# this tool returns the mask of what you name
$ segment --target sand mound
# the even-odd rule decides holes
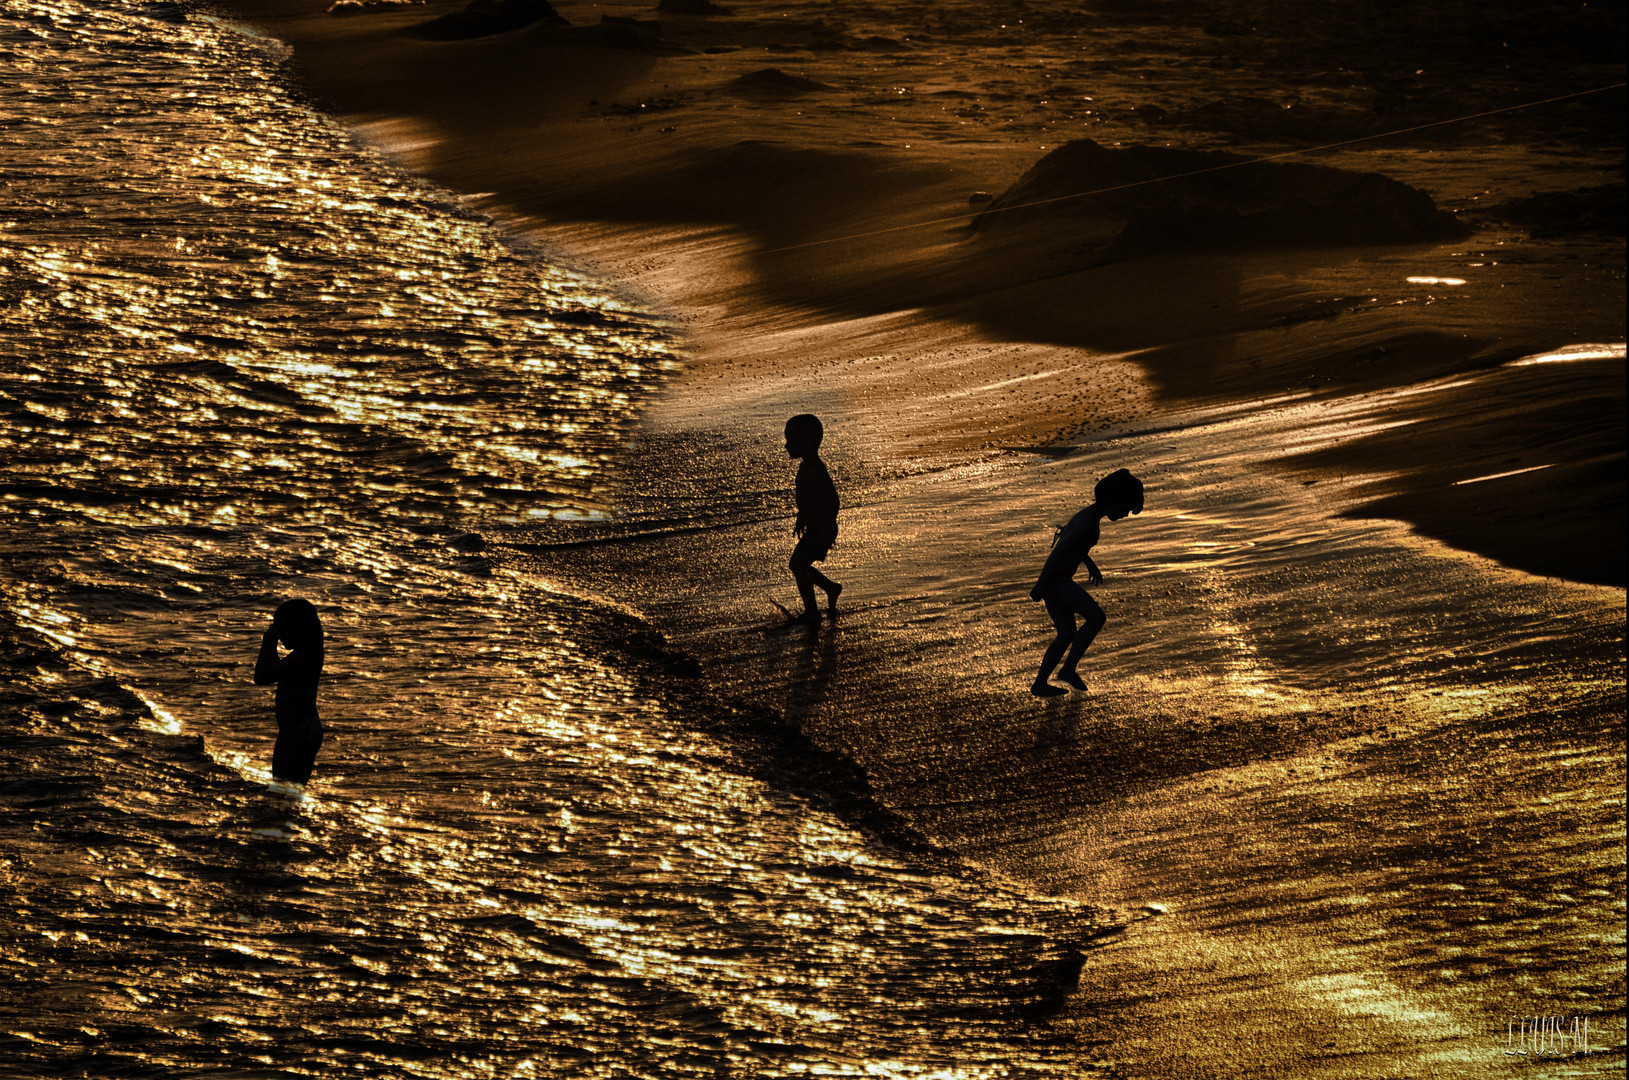
[[[567,22],[556,13],[548,0],[473,0],[461,11],[450,13],[420,25],[412,31],[417,37],[439,41],[464,40],[494,35],[519,29],[541,22],[564,26]]]
[[[740,92],[788,95],[807,93],[833,89],[829,85],[810,79],[790,74],[776,68],[765,68],[740,76],[727,84],[729,89]]]
[[[586,46],[663,55],[688,55],[694,50],[663,40],[659,21],[605,15],[595,25],[573,26],[556,12],[547,0],[474,0],[466,8],[419,25],[409,32],[423,39],[438,41],[451,41],[485,37],[531,27],[538,43],[554,46]]]
[[[1142,146],[1110,149],[1088,139],[1062,145],[1036,164],[974,220],[975,229],[988,234],[1039,220],[1060,231],[1060,239],[1086,243],[1106,259],[1185,251],[1348,245],[1431,241],[1464,235],[1465,229],[1451,216],[1438,210],[1429,194],[1387,177],[1297,162],[1266,162],[1231,153]]]

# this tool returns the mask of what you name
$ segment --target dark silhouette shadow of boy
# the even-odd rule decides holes
[[[792,652],[784,713],[788,721],[802,730],[807,719],[818,711],[828,700],[831,686],[838,670],[836,634],[799,635],[803,640]]]

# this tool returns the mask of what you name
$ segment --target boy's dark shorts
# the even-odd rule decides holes
[[[796,565],[806,565],[825,560],[837,537],[837,524],[833,522],[827,525],[807,528],[797,542],[790,559],[790,563]]]

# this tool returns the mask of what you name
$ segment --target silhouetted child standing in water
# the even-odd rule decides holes
[[[823,438],[823,425],[813,414],[799,414],[788,420],[785,427],[786,450],[790,457],[802,460],[795,481],[797,516],[793,532],[798,538],[788,564],[797,584],[805,610],[792,621],[814,625],[820,621],[813,588],[818,585],[827,595],[829,613],[835,618],[837,599],[843,588],[812,566],[825,559],[837,536],[838,494],[827,467],[817,453]]]
[[[1143,484],[1123,467],[1099,481],[1094,490],[1094,503],[1077,513],[1055,538],[1053,548],[1029,597],[1044,604],[1058,634],[1047,649],[1030,692],[1038,696],[1051,697],[1069,692],[1048,682],[1060,659],[1065,659],[1057,678],[1077,690],[1087,689],[1075,669],[1080,659],[1107,619],[1101,607],[1072,578],[1082,561],[1087,566],[1090,584],[1099,584],[1103,577],[1088,553],[1100,538],[1100,522],[1105,518],[1112,521],[1140,512],[1143,506]],[[1077,614],[1085,619],[1077,630],[1074,620]]]
[[[255,668],[254,681],[258,686],[276,682],[275,706],[278,734],[273,754],[272,773],[275,778],[302,783],[308,781],[324,734],[316,703],[317,688],[324,661],[324,633],[316,608],[305,599],[291,599],[280,605],[264,635]],[[280,657],[279,642],[290,651]]]

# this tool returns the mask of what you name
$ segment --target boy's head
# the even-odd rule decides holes
[[[1122,468],[1102,478],[1094,487],[1094,500],[1104,511],[1104,515],[1113,520],[1118,520],[1129,514],[1141,513],[1144,497],[1142,483],[1126,469]]]
[[[823,427],[820,420],[814,414],[797,414],[790,418],[785,425],[786,448],[789,456],[796,458],[809,456],[817,452],[823,437]]]

